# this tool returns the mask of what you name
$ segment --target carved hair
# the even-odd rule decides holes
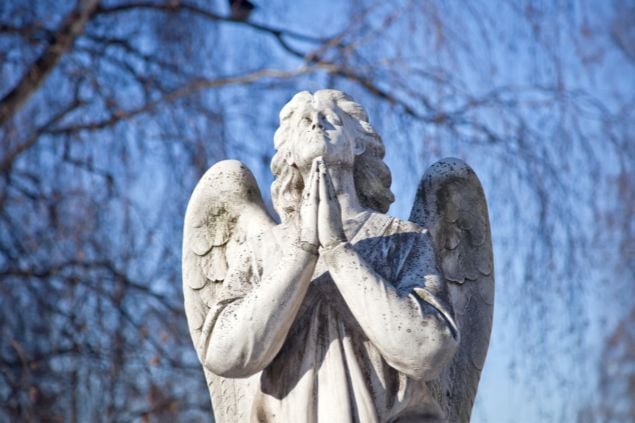
[[[297,94],[280,111],[280,125],[274,136],[274,144],[276,151],[271,163],[271,169],[275,179],[271,187],[273,205],[283,222],[289,220],[295,213],[300,203],[304,182],[298,168],[287,163],[285,159],[289,154],[291,130],[291,118],[302,106],[319,98],[321,102],[334,104],[336,108],[350,117],[349,122],[353,124],[354,132],[365,148],[363,153],[355,157],[353,173],[356,191],[362,206],[385,213],[394,200],[394,196],[390,190],[391,178],[390,170],[383,161],[385,150],[380,136],[375,131],[368,121],[368,115],[361,105],[356,102],[348,95],[340,91],[328,89],[316,91],[313,95],[306,90]]]

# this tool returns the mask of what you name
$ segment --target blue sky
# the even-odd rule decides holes
[[[490,207],[497,280],[494,331],[474,413],[473,422],[573,422],[579,409],[596,401],[596,379],[605,338],[632,304],[632,268],[618,249],[633,226],[618,227],[614,222],[630,212],[620,202],[620,181],[632,182],[634,172],[626,149],[634,138],[635,63],[616,47],[612,34],[620,1],[497,1],[459,2],[381,1],[269,2],[253,0],[258,4],[251,21],[321,38],[337,35],[344,49],[328,48],[318,54],[345,65],[398,100],[398,105],[381,100],[358,83],[319,70],[290,79],[267,79],[256,83],[211,89],[158,107],[155,114],[138,116],[108,131],[83,132],[74,140],[44,135],[35,148],[16,163],[17,170],[28,170],[39,164],[50,168],[52,188],[91,187],[88,195],[106,211],[106,248],[114,251],[130,242],[122,214],[130,214],[131,226],[153,236],[132,239],[139,261],[130,266],[130,274],[162,294],[174,293],[174,280],[161,275],[180,253],[182,217],[197,176],[190,148],[205,141],[195,156],[207,167],[223,157],[242,160],[254,171],[266,198],[272,178],[268,168],[280,109],[297,91],[336,88],[346,91],[365,106],[386,147],[386,160],[393,173],[392,189],[397,199],[389,213],[407,219],[419,179],[432,162],[450,155],[466,160],[480,176]],[[178,64],[179,69],[202,78],[241,75],[258,69],[298,70],[306,63],[284,50],[274,38],[241,24],[224,22],[203,33],[192,15],[179,15],[181,25],[165,26],[181,32],[165,34],[149,12],[94,27],[110,29],[142,51],[164,58],[190,57]],[[95,58],[86,50],[65,58],[17,119],[30,124],[31,115],[41,119],[65,101],[72,85],[64,72],[82,70],[81,63],[96,74],[102,90],[125,111],[143,102],[142,89],[113,60],[130,57],[111,46]],[[63,141],[77,157],[89,157],[97,168],[116,173],[114,188],[122,196],[109,203],[100,179],[75,167],[64,168],[64,176],[54,172]],[[61,123],[98,118],[111,113],[89,83],[82,86],[88,105]],[[2,67],[5,90],[19,74],[22,50],[10,49]],[[164,69],[160,81],[172,89],[183,80]],[[226,0],[200,3],[223,14],[227,11]],[[285,39],[293,49],[313,49],[316,43]],[[87,49],[99,44],[81,37],[75,47]],[[141,320],[152,307],[143,306],[135,317]],[[82,218],[69,199],[70,217]],[[165,43],[161,36],[183,39],[183,43]],[[129,63],[145,71],[146,64],[138,58]],[[182,57],[167,48],[185,51]],[[52,3],[38,3],[45,11]]]

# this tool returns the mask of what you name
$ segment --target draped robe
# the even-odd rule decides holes
[[[331,277],[324,256],[319,258],[311,283],[281,349],[265,367],[245,381],[246,397],[241,400],[249,410],[240,410],[246,421],[256,422],[362,423],[387,422],[443,422],[445,417],[427,389],[426,381],[435,378],[452,357],[458,338],[445,282],[440,276],[431,239],[426,230],[412,223],[377,213],[370,213],[344,248],[352,249],[401,295],[414,297],[418,305],[417,312],[424,325],[432,325],[434,329],[430,342],[443,343],[447,351],[437,363],[421,363],[430,369],[420,378],[414,378],[394,368],[364,332],[364,323],[354,317],[349,306]],[[250,291],[259,289],[264,278],[277,265],[281,249],[288,241],[284,223],[245,243],[241,261],[232,265],[237,268],[224,284],[221,294],[206,316],[199,338],[199,358],[204,362],[207,347],[213,333],[231,325],[232,311]],[[402,323],[388,312],[378,317],[370,302],[364,319],[380,321],[395,331],[402,331]],[[249,346],[251,335],[248,330],[244,333],[245,345]]]

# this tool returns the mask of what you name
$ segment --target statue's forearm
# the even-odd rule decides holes
[[[259,371],[268,365],[281,348],[308,289],[317,259],[313,254],[291,245],[286,251],[281,252],[283,257],[273,273],[269,275],[264,275],[260,284],[252,289],[245,297],[228,305],[221,313],[216,322],[205,351],[205,366],[214,373],[227,377],[246,377]]]
[[[332,277],[349,308],[369,339],[378,349],[389,364],[398,370],[416,379],[430,379],[436,376],[436,372],[451,358],[456,347],[457,342],[442,314],[432,307],[419,302],[413,295],[400,295],[395,288],[372,269],[349,244],[345,243],[323,254]]]

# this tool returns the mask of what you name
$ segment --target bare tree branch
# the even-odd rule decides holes
[[[62,57],[71,47],[76,38],[83,32],[86,24],[94,15],[97,10],[99,0],[81,0],[78,5],[65,19],[59,30],[52,34],[52,42],[32,65],[15,87],[0,100],[0,127],[4,125],[37,90]]]
[[[33,131],[31,135],[24,141],[6,153],[0,162],[0,172],[7,172],[12,166],[15,160],[22,154],[35,145],[40,138],[41,135],[71,112],[76,109],[81,105],[81,101],[76,99],[61,110],[56,113],[43,125],[39,128]]]
[[[45,131],[48,135],[69,135],[84,130],[98,130],[110,127],[120,122],[151,111],[160,104],[170,102],[195,93],[205,89],[217,88],[222,86],[235,85],[244,85],[257,82],[266,79],[284,80],[292,78],[296,76],[317,71],[318,69],[303,66],[294,70],[286,71],[271,69],[263,69],[242,75],[213,79],[201,79],[191,81],[169,92],[160,98],[156,100],[148,102],[137,108],[129,110],[121,110],[107,118],[102,120],[56,128],[49,129]]]
[[[224,16],[185,2],[172,2],[163,4],[159,4],[146,2],[133,2],[129,3],[106,7],[102,7],[98,8],[98,14],[105,15],[141,9],[153,10],[170,13],[183,11],[195,14],[209,20],[223,22],[229,22],[248,26],[254,29],[271,34],[276,37],[285,36],[301,41],[317,43],[325,43],[329,38],[324,38],[316,37],[285,29],[255,23],[248,21],[235,19],[228,16]]]

